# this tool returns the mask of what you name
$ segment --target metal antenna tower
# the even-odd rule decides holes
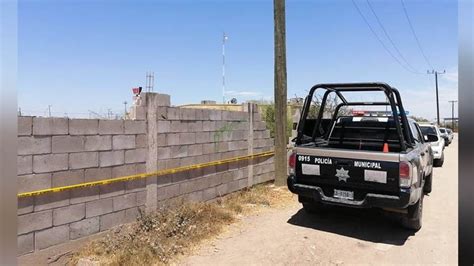
[[[148,92],[153,92],[154,90],[154,72],[147,72],[146,75],[146,82],[145,91]]]

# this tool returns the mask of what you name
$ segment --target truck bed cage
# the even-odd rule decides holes
[[[407,146],[411,147],[414,143],[409,128],[408,122],[405,111],[403,107],[399,91],[385,83],[377,82],[373,83],[328,83],[318,84],[312,87],[308,95],[305,99],[297,130],[296,144],[301,144],[301,139],[303,135],[304,124],[311,105],[311,101],[316,90],[321,89],[327,90],[324,94],[312,136],[312,141],[315,141],[316,134],[320,129],[321,121],[327,98],[330,93],[333,92],[340,98],[342,102],[336,108],[330,124],[336,120],[339,109],[344,106],[358,106],[362,105],[373,106],[390,106],[392,114],[399,137],[401,150],[406,152]],[[384,92],[389,102],[350,102],[343,96],[341,92],[369,92],[372,91],[380,91]],[[326,132],[326,137],[328,136],[329,132]],[[405,140],[405,136],[410,139]],[[402,130],[401,123],[404,125]],[[396,118],[400,115],[400,119]],[[405,134],[401,131],[403,130]]]

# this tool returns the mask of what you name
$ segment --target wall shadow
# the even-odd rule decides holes
[[[310,214],[301,209],[290,218],[287,222],[292,225],[299,226],[336,234],[361,240],[377,243],[381,243],[399,246],[404,245],[409,236],[413,236],[415,232],[404,229],[398,224],[399,218],[394,214],[389,214],[376,209],[358,209],[335,206],[331,206],[327,209],[317,214]]]

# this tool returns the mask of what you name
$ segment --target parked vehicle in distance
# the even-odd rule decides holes
[[[441,135],[441,136],[445,141],[445,145],[447,148],[451,142],[450,137],[449,139],[449,135],[446,128],[439,128]]]
[[[438,141],[430,143],[432,148],[434,157],[434,161],[433,166],[436,167],[440,167],[443,165],[444,161],[444,155],[445,141],[443,137],[442,138],[441,133],[437,125],[433,124],[419,124],[420,128],[422,132],[425,136],[429,134],[435,135],[438,137]]]
[[[329,205],[339,205],[356,208],[380,208],[400,216],[401,225],[412,230],[419,230],[422,225],[422,209],[424,194],[431,192],[433,175],[433,153],[429,142],[438,142],[438,135],[428,134],[424,137],[417,123],[406,116],[398,90],[384,83],[344,83],[340,84],[320,84],[312,87],[304,103],[297,129],[297,136],[294,140],[295,144],[289,157],[289,175],[287,181],[290,192],[297,194],[304,210],[311,213],[320,211]],[[350,106],[381,107],[390,109],[385,116],[377,114],[368,116],[363,112],[354,112],[350,115],[340,113],[342,109]],[[385,100],[381,102],[351,101],[350,96],[359,93],[366,94],[378,93]],[[321,89],[324,93],[319,109],[316,113],[310,112],[314,98]],[[332,114],[325,111],[327,99],[338,97],[338,104]]]
[[[448,128],[446,128],[446,130],[448,134],[450,143],[451,143],[454,138],[454,134],[452,130]]]

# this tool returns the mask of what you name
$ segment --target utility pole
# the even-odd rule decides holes
[[[283,186],[286,184],[287,172],[287,139],[286,135],[287,115],[287,82],[286,59],[286,41],[285,8],[285,0],[273,0],[274,8],[274,55],[275,59],[274,66],[274,83],[275,119],[275,158],[274,162],[275,168],[275,186]]]
[[[222,88],[223,104],[227,103],[226,102],[225,95],[225,44],[228,37],[225,32],[223,32],[222,47]]]
[[[51,116],[51,109],[52,105],[48,105],[48,112],[50,118]]]
[[[127,112],[127,101],[125,101],[123,102],[124,106],[124,118],[126,118]]]
[[[439,107],[439,103],[438,88],[438,74],[444,74],[446,73],[445,69],[443,72],[440,72],[433,70],[430,72],[428,69],[427,73],[430,74],[434,74],[435,76],[436,95],[436,99],[437,113],[437,124],[440,125]]]
[[[455,127],[454,112],[454,104],[458,102],[454,100],[450,101],[447,101],[451,103],[452,107],[452,129],[454,133]]]

